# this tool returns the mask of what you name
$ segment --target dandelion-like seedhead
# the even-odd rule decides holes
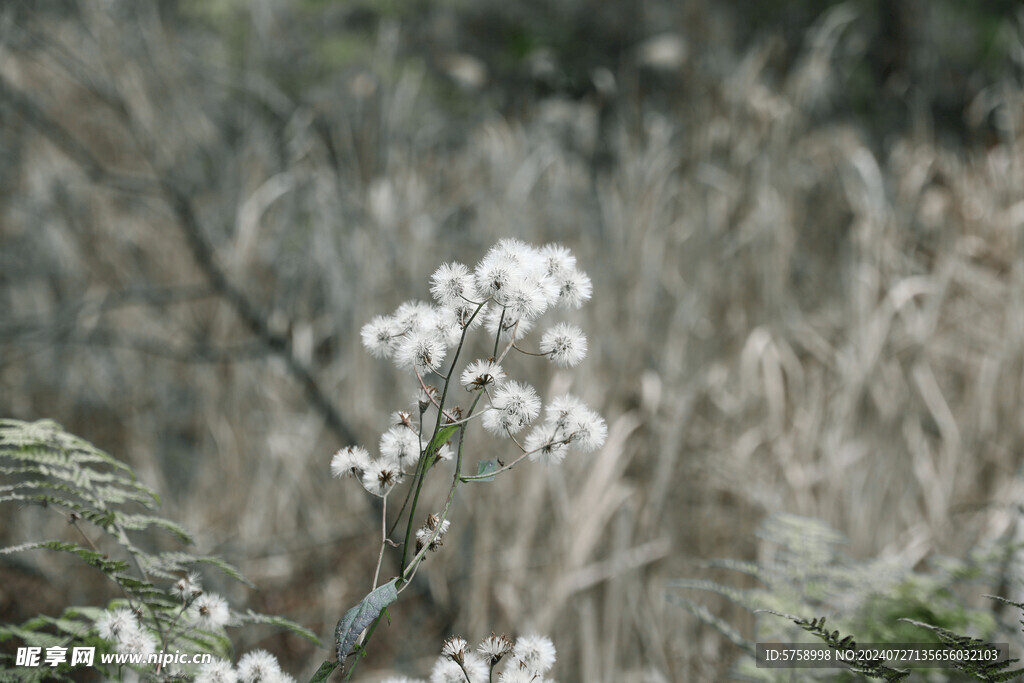
[[[172,587],[172,591],[183,603],[187,604],[202,594],[202,589],[200,577],[196,574],[190,572],[184,577],[178,580]]]
[[[276,657],[265,650],[259,649],[246,653],[239,661],[237,667],[233,667],[230,661],[218,659],[201,666],[195,678],[195,683],[294,683],[295,679],[282,670]]]
[[[536,674],[545,674],[552,668],[556,659],[556,652],[553,642],[546,636],[533,634],[518,638],[512,652],[513,659],[519,664],[520,669]]]
[[[556,654],[552,641],[545,636],[535,635],[520,637],[515,643],[506,635],[493,634],[479,643],[474,653],[466,640],[459,636],[453,636],[444,641],[440,655],[435,661],[429,679],[430,683],[482,683],[493,681],[504,681],[510,683],[554,683],[553,679],[545,678],[555,662]],[[417,679],[394,677],[386,680],[392,683],[422,683]],[[499,664],[504,670],[499,671]]]
[[[506,655],[512,651],[513,647],[512,641],[505,635],[496,635],[492,633],[489,637],[483,640],[478,646],[477,650],[485,659],[492,666],[496,664]]]
[[[575,367],[585,358],[587,350],[587,341],[581,329],[577,326],[565,323],[559,323],[544,333],[540,343],[540,349],[542,353],[550,357],[553,362],[560,367]]]
[[[112,611],[105,611],[95,623],[97,631],[101,638],[112,641],[118,641],[137,632],[140,628],[137,618],[131,610],[126,608],[119,608]]]
[[[356,446],[348,446],[337,451],[332,459],[330,467],[333,476],[339,478],[347,476],[357,476],[370,465],[370,457],[368,452],[364,448]]]
[[[425,525],[416,531],[417,548],[417,552],[425,545],[429,543],[429,550],[436,551],[442,544],[442,537],[448,530],[450,526],[450,521],[446,519],[441,521],[439,516],[431,513],[428,517]]]
[[[453,261],[440,265],[430,277],[431,304],[416,300],[403,303],[389,315],[378,315],[361,328],[362,343],[375,358],[386,359],[415,376],[413,410],[396,410],[381,434],[376,457],[359,446],[348,446],[335,453],[329,466],[335,477],[358,477],[366,491],[382,498],[380,549],[371,591],[353,615],[370,608],[378,624],[384,603],[396,600],[430,550],[436,550],[451,525],[447,517],[458,485],[472,481],[489,481],[526,459],[558,465],[574,450],[592,451],[602,446],[608,434],[605,420],[574,396],[561,396],[545,407],[534,386],[509,376],[515,370],[509,354],[545,358],[560,368],[576,367],[586,357],[589,343],[578,325],[544,319],[555,309],[578,308],[592,296],[593,285],[568,248],[553,244],[538,248],[515,239],[503,239],[491,248],[474,267]],[[490,636],[473,651],[462,637],[446,641],[429,677],[431,683],[473,683],[498,680],[542,682],[555,660],[554,647],[546,636],[527,636],[514,643],[505,636]],[[418,528],[416,513],[426,477],[441,462],[455,470],[443,509]],[[466,463],[463,448],[466,431],[477,421],[483,429],[520,450],[514,457]],[[351,620],[341,619],[336,636],[339,663],[342,667],[362,634],[360,655],[373,629],[359,621],[360,632],[355,634]],[[389,545],[402,550],[398,576],[388,584],[382,582],[383,557]],[[389,532],[389,493],[406,479],[412,479]],[[404,517],[404,542],[390,538]],[[517,435],[532,426],[522,442]],[[505,671],[494,670],[500,661]]]
[[[229,605],[224,598],[216,594],[204,593],[196,598],[190,608],[190,615],[193,623],[200,628],[208,631],[218,629],[228,625],[231,617]]]
[[[516,239],[502,239],[473,267],[457,262],[444,263],[431,274],[429,288],[434,304],[414,300],[403,303],[390,315],[377,315],[361,329],[362,343],[374,357],[391,360],[397,367],[413,371],[417,378],[418,412],[396,411],[380,439],[377,459],[357,445],[338,450],[330,464],[334,477],[356,476],[370,493],[383,497],[417,466],[431,440],[430,421],[436,426],[465,423],[477,416],[485,430],[501,438],[513,436],[535,422],[542,409],[541,399],[531,385],[509,378],[504,360],[511,350],[546,357],[558,367],[575,367],[587,356],[587,338],[577,325],[558,321],[542,332],[535,352],[520,347],[547,312],[556,308],[577,308],[592,297],[592,285],[588,276],[577,268],[575,256],[566,247],[552,243],[538,248]],[[529,432],[522,446],[531,460],[560,464],[572,448],[586,452],[601,447],[608,433],[604,420],[574,397],[561,397],[547,407],[546,421]],[[470,344],[469,333],[482,324],[487,333],[486,347],[494,355],[477,359],[457,370],[460,353]],[[465,413],[462,406],[441,404],[452,396],[446,390],[453,377],[473,396],[481,392],[484,404]],[[448,442],[433,452],[436,461],[455,461],[455,449]],[[434,384],[440,378],[444,390]]]

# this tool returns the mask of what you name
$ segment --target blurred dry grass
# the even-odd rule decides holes
[[[595,297],[577,320],[591,336],[591,355],[579,373],[530,376],[550,394],[571,387],[608,417],[612,435],[603,451],[556,469],[524,466],[493,486],[466,487],[453,512],[453,530],[376,639],[365,670],[423,672],[444,635],[537,629],[551,634],[559,650],[558,679],[565,681],[714,680],[722,675],[734,650],[664,599],[666,580],[696,572],[701,559],[756,555],[751,531],[766,512],[785,511],[820,517],[849,536],[852,555],[893,554],[909,564],[1015,533],[1012,499],[1020,466],[1024,380],[1024,169],[1022,88],[1008,84],[987,91],[1004,116],[1000,139],[987,148],[949,150],[935,145],[926,124],[877,148],[854,127],[823,116],[837,37],[848,18],[839,10],[824,19],[792,74],[780,83],[762,76],[774,44],[754,46],[719,83],[689,71],[691,100],[668,112],[629,103],[604,127],[597,101],[546,98],[520,119],[488,115],[451,122],[434,98],[430,73],[398,60],[386,29],[372,43],[374,69],[346,69],[322,95],[300,101],[242,69],[218,69],[153,9],[83,3],[74,19],[7,22],[2,50],[4,179],[0,260],[0,413],[24,419],[50,417],[135,465],[143,479],[167,495],[166,515],[199,532],[201,551],[224,554],[262,588],[247,599],[327,634],[340,614],[368,589],[375,557],[375,511],[359,487],[327,478],[329,455],[342,444],[294,370],[305,367],[359,441],[373,446],[389,413],[410,401],[409,381],[359,348],[359,325],[408,298],[427,298],[426,278],[442,259],[474,261],[499,237],[564,242],[594,279]],[[266,323],[263,338],[198,258],[174,197],[186,197],[226,279]],[[297,674],[309,674],[324,654],[262,632],[245,636],[285,656]],[[75,157],[60,131],[79,141],[111,174]],[[17,612],[20,598],[0,588],[6,612]],[[4,541],[39,530],[4,525]],[[602,145],[615,161],[603,167],[593,161]]]

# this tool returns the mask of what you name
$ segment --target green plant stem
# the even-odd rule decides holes
[[[459,438],[455,471],[449,492],[437,526],[428,541],[424,543],[423,547],[402,571],[396,584],[399,594],[411,580],[422,559],[439,534],[453,502],[458,485],[461,480],[461,472],[464,450],[464,441],[466,428],[464,424],[459,430]],[[469,409],[469,416],[472,414],[482,394],[478,393]],[[406,576],[411,568],[413,573]]]
[[[403,575],[407,567],[406,561],[414,527],[415,514],[420,494],[426,474],[426,460],[430,454],[423,453],[417,465],[417,469],[413,484],[415,491],[409,513],[400,567],[400,574]],[[456,365],[472,323],[486,302],[479,303],[476,309],[464,328],[458,345],[452,358],[449,370],[445,377],[444,385],[441,398],[437,407],[438,412],[429,444],[433,442],[441,427],[441,421],[444,411],[444,407]],[[460,431],[464,430],[464,426]]]
[[[387,493],[382,498],[382,536],[380,549],[372,586],[371,591],[376,590],[379,578],[384,553],[387,542],[387,524],[386,520],[387,508]]]

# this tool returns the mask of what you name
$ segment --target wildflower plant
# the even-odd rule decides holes
[[[192,543],[191,535],[179,525],[152,513],[160,501],[155,491],[138,482],[132,468],[50,421],[26,422],[4,419],[0,421],[0,504],[37,507],[63,515],[71,538],[28,542],[0,549],[0,557],[15,553],[43,550],[71,555],[105,575],[120,594],[104,606],[68,606],[58,618],[40,615],[22,624],[0,623],[0,644],[13,640],[29,649],[46,653],[50,663],[41,667],[0,653],[0,681],[77,680],[78,666],[92,667],[109,680],[122,680],[134,675],[153,681],[185,680],[200,683],[285,683],[295,680],[281,670],[274,655],[260,650],[242,655],[236,667],[230,663],[234,651],[227,629],[248,624],[271,624],[320,644],[314,633],[284,618],[233,609],[224,597],[205,588],[197,568],[210,566],[229,578],[252,586],[233,566],[216,556],[195,555],[184,550],[151,550],[157,539],[149,532],[163,531],[185,545]],[[74,651],[91,648],[96,657],[85,662],[75,661]],[[211,662],[199,666],[181,655],[209,655]],[[121,660],[102,661],[102,655],[121,655]]]
[[[553,642],[546,636],[532,634],[519,637],[514,643],[506,634],[496,635],[492,633],[473,649],[464,638],[454,636],[444,641],[440,656],[435,660],[428,683],[550,683],[556,683],[546,676],[556,661],[556,652]],[[422,680],[399,676],[385,679],[382,683],[426,683]]]
[[[556,321],[531,342],[530,335],[546,315],[557,309],[577,309],[592,296],[592,284],[568,249],[554,244],[538,248],[514,239],[503,239],[490,249],[473,268],[457,262],[440,265],[429,279],[433,304],[417,301],[403,303],[390,315],[377,315],[360,330],[363,344],[374,358],[389,360],[414,377],[416,396],[412,409],[394,412],[374,455],[362,446],[345,446],[334,455],[329,466],[335,477],[357,479],[367,492],[382,499],[380,549],[370,593],[340,620],[335,634],[337,662],[325,662],[313,680],[324,680],[352,654],[360,657],[387,608],[407,587],[429,552],[437,550],[450,526],[449,513],[459,485],[474,482],[488,482],[528,459],[556,466],[573,450],[594,451],[604,443],[608,431],[604,419],[573,395],[559,396],[544,406],[538,392],[526,382],[511,377],[513,356],[544,358],[559,367],[575,367],[587,356],[587,341],[581,329],[571,323]],[[466,640],[450,640],[431,680],[464,681],[489,680],[505,641],[494,641],[480,656],[466,649]],[[510,457],[477,460],[473,469],[464,447],[466,432],[475,424],[508,444]],[[554,662],[554,649],[546,638],[534,641],[521,639],[516,656],[538,670],[536,674],[507,673],[502,680],[543,680],[541,668]],[[447,497],[422,515],[424,482],[431,476],[451,476]],[[399,574],[381,585],[382,558],[390,544],[400,551]],[[404,499],[389,532],[388,505],[397,488],[405,487]],[[484,357],[467,357],[477,340],[483,338]],[[404,523],[404,533],[394,541],[389,535]]]

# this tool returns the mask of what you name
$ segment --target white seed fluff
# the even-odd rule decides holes
[[[388,459],[382,459],[371,463],[364,472],[361,481],[364,488],[370,493],[379,497],[386,495],[401,479],[402,474],[397,463]]]
[[[485,360],[476,360],[469,364],[464,370],[460,377],[461,383],[467,390],[471,391],[488,386],[500,385],[505,379],[506,375],[501,365]]]
[[[537,674],[543,674],[550,670],[556,661],[556,651],[552,641],[548,637],[540,635],[527,635],[518,638],[513,650],[513,656],[521,664],[523,668]]]
[[[440,266],[431,277],[431,293],[439,303],[446,306],[462,303],[466,301],[476,301],[478,297],[475,287],[474,278],[468,267],[461,263],[452,262]]]
[[[398,467],[404,469],[414,466],[418,462],[420,455],[420,442],[418,434],[410,428],[402,425],[390,428],[381,436],[379,450],[382,458],[397,463]]]
[[[540,343],[541,352],[549,356],[552,361],[557,365],[564,368],[577,366],[585,357],[587,352],[587,340],[581,329],[574,325],[566,323],[559,323],[545,332]]]
[[[230,620],[230,610],[227,601],[219,595],[212,593],[204,593],[195,599],[190,608],[191,616],[194,624],[204,630],[214,630],[226,626]]]
[[[369,465],[370,461],[370,457],[366,449],[358,446],[348,446],[337,451],[332,458],[330,466],[332,474],[335,478],[340,478],[348,476],[355,476]]]
[[[503,435],[507,432],[516,433],[535,419],[541,409],[541,402],[535,390],[530,385],[514,381],[510,381],[501,385],[495,390],[490,409],[484,413],[483,420],[484,428],[498,435]]]

